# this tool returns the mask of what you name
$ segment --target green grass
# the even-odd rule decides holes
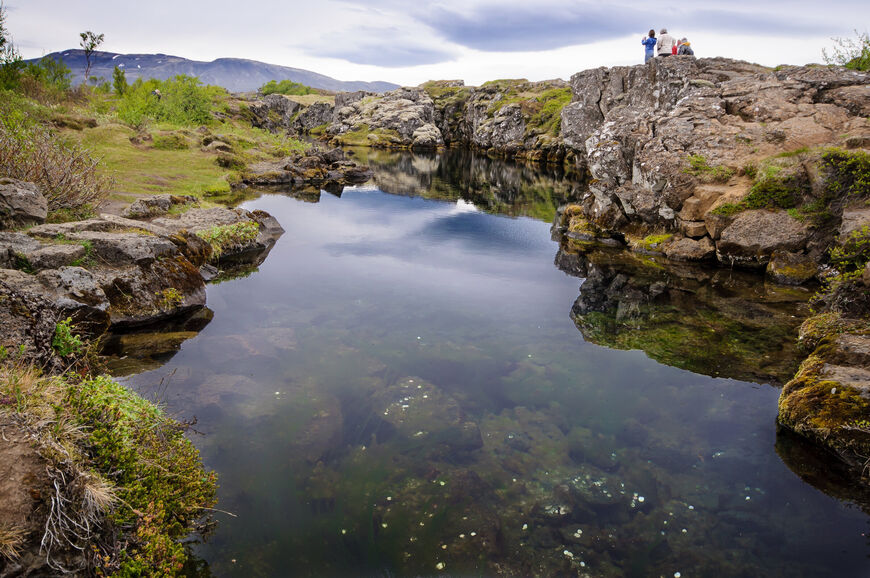
[[[96,157],[100,158],[105,169],[115,180],[115,191],[141,196],[165,193],[201,195],[208,188],[219,186],[219,182],[225,182],[229,172],[215,163],[215,155],[202,152],[198,149],[175,150],[147,149],[136,147],[128,140],[137,133],[131,128],[118,124],[109,124],[78,133],[81,144],[89,148]]]
[[[728,181],[735,173],[734,169],[725,166],[717,165],[710,165],[703,155],[689,155],[688,160],[689,166],[683,169],[683,172],[694,176],[703,182],[712,183],[723,183]]]

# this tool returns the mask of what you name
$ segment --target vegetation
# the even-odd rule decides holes
[[[870,154],[863,151],[857,151],[851,152],[836,148],[829,148],[822,155],[822,161],[831,173],[828,180],[828,193],[838,196],[845,195],[866,197],[870,195]]]
[[[134,127],[142,127],[152,122],[163,122],[181,126],[196,126],[213,124],[214,119],[211,111],[226,98],[226,91],[220,87],[202,86],[198,78],[182,75],[178,75],[171,79],[161,81],[153,79],[145,81],[138,79],[126,89],[117,109],[118,118],[123,122]]]
[[[56,324],[54,336],[52,342],[52,346],[60,357],[66,357],[80,354],[84,346],[83,342],[80,336],[74,334],[71,327],[72,319],[68,317]]]
[[[92,207],[104,199],[112,186],[112,181],[99,170],[97,160],[91,156],[87,150],[75,144],[58,139],[50,129],[34,121],[32,117],[15,106],[16,99],[0,100],[0,174],[25,181],[36,183],[47,199],[49,211],[66,210],[79,215],[89,214]]]
[[[96,34],[90,30],[79,34],[81,39],[80,44],[85,53],[86,61],[85,79],[89,78],[90,69],[92,64],[91,59],[94,53],[104,40],[104,34]]]
[[[0,367],[0,397],[9,400],[0,411],[13,414],[37,443],[38,451],[48,462],[47,475],[57,484],[43,539],[49,562],[59,572],[65,571],[58,557],[63,550],[94,547],[96,571],[101,575],[134,576],[179,576],[187,555],[179,540],[201,526],[204,510],[214,504],[215,475],[204,470],[196,450],[184,436],[185,427],[166,416],[159,408],[107,377],[44,377],[38,369],[8,359]],[[7,535],[0,538],[7,545],[3,553],[13,557],[22,547]],[[124,542],[119,541],[117,531],[124,531]]]
[[[278,82],[271,80],[259,88],[258,92],[264,96],[272,94],[293,95],[301,95],[318,94],[317,90],[303,84],[288,80],[282,80]]]
[[[535,103],[540,104],[540,109],[531,116],[528,123],[529,129],[533,130],[539,134],[548,134],[555,137],[558,136],[561,128],[561,112],[564,107],[571,102],[572,96],[572,92],[570,87],[563,88],[554,88],[546,91],[535,99]]]
[[[850,69],[866,71],[870,69],[870,36],[866,31],[862,33],[855,30],[856,38],[845,38],[839,37],[833,38],[834,46],[829,50],[823,48],[823,58],[827,64],[840,65]]]
[[[683,172],[694,176],[703,182],[712,183],[723,183],[728,181],[736,173],[733,169],[729,167],[717,165],[710,165],[703,155],[689,155],[688,160],[689,166],[684,169]]]
[[[212,249],[212,259],[217,260],[225,250],[233,246],[249,243],[255,239],[259,232],[259,224],[253,221],[244,221],[230,225],[219,225],[197,232],[196,235],[211,245]]]

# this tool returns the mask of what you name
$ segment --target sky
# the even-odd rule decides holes
[[[207,61],[222,57],[244,58],[310,70],[342,80],[383,80],[411,86],[433,79],[461,79],[472,86],[496,78],[569,79],[572,74],[593,67],[637,64],[644,60],[640,40],[651,29],[668,28],[672,36],[688,38],[697,56],[725,56],[770,66],[822,62],[822,48],[833,46],[832,37],[853,38],[870,27],[870,0],[727,0],[696,1],[478,0],[150,0],[144,2],[125,0],[1,0],[7,9],[7,27],[24,59],[79,46],[79,33],[88,30],[106,35],[101,50],[119,53],[160,53]]]

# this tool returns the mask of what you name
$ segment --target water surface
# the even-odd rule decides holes
[[[511,197],[550,199],[513,212],[547,218],[572,186],[550,175],[489,182],[484,194],[469,195],[467,172],[444,170],[437,157],[402,157],[380,161],[378,184],[298,200],[287,195],[265,195],[243,206],[270,211],[287,231],[258,270],[246,277],[209,286],[207,303],[215,316],[198,334],[187,332],[149,370],[124,379],[143,394],[159,396],[177,416],[198,418],[194,442],[220,477],[219,507],[239,517],[221,516],[214,536],[196,551],[218,576],[345,576],[488,575],[703,576],[866,576],[870,572],[867,516],[853,503],[860,490],[818,490],[807,482],[830,462],[775,429],[777,387],[705,375],[697,361],[685,366],[701,374],[661,364],[640,351],[611,349],[586,342],[571,316],[581,281],[553,265],[559,246],[550,240],[550,222],[488,213]],[[458,163],[503,173],[521,169],[484,160]],[[745,354],[737,376],[763,378],[770,373],[745,371]],[[714,375],[728,375],[729,360],[719,357]],[[680,290],[681,301],[712,290]],[[506,190],[532,181],[532,193]],[[680,302],[670,299],[669,324]],[[631,334],[619,316],[619,335]],[[655,326],[655,310],[643,322]],[[788,325],[779,338],[792,339]]]

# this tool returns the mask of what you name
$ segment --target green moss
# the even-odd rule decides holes
[[[152,147],[159,150],[185,150],[189,148],[190,144],[187,138],[183,134],[173,132],[173,133],[153,135]]]
[[[870,196],[870,154],[863,151],[850,152],[840,149],[832,148],[826,150],[822,155],[822,162],[830,173],[827,183],[829,192],[836,196],[846,195],[864,197]]]
[[[535,99],[536,103],[540,104],[540,110],[531,116],[527,124],[527,132],[534,132],[538,134],[547,134],[555,137],[559,134],[561,127],[561,112],[564,107],[571,102],[572,96],[572,90],[568,87],[563,88],[557,88],[546,91]]]
[[[637,246],[642,249],[647,250],[655,250],[668,241],[674,236],[668,233],[664,233],[662,234],[655,234],[649,235],[637,243]]]
[[[253,241],[257,236],[259,232],[259,224],[253,221],[245,221],[229,225],[219,225],[197,232],[196,235],[211,245],[212,249],[212,260],[217,260],[228,249],[234,246],[247,244]]]
[[[741,203],[725,203],[720,205],[711,211],[712,214],[725,217],[729,217],[734,215],[745,210],[745,206]]]
[[[735,173],[734,169],[725,166],[715,165],[710,165],[703,155],[689,155],[687,159],[689,166],[683,169],[683,172],[694,176],[703,182],[716,182],[723,183],[728,181]]]
[[[754,184],[747,195],[741,203],[746,209],[772,209],[776,208],[787,209],[795,207],[800,202],[800,192],[790,180],[782,180],[775,178],[763,178]]]

